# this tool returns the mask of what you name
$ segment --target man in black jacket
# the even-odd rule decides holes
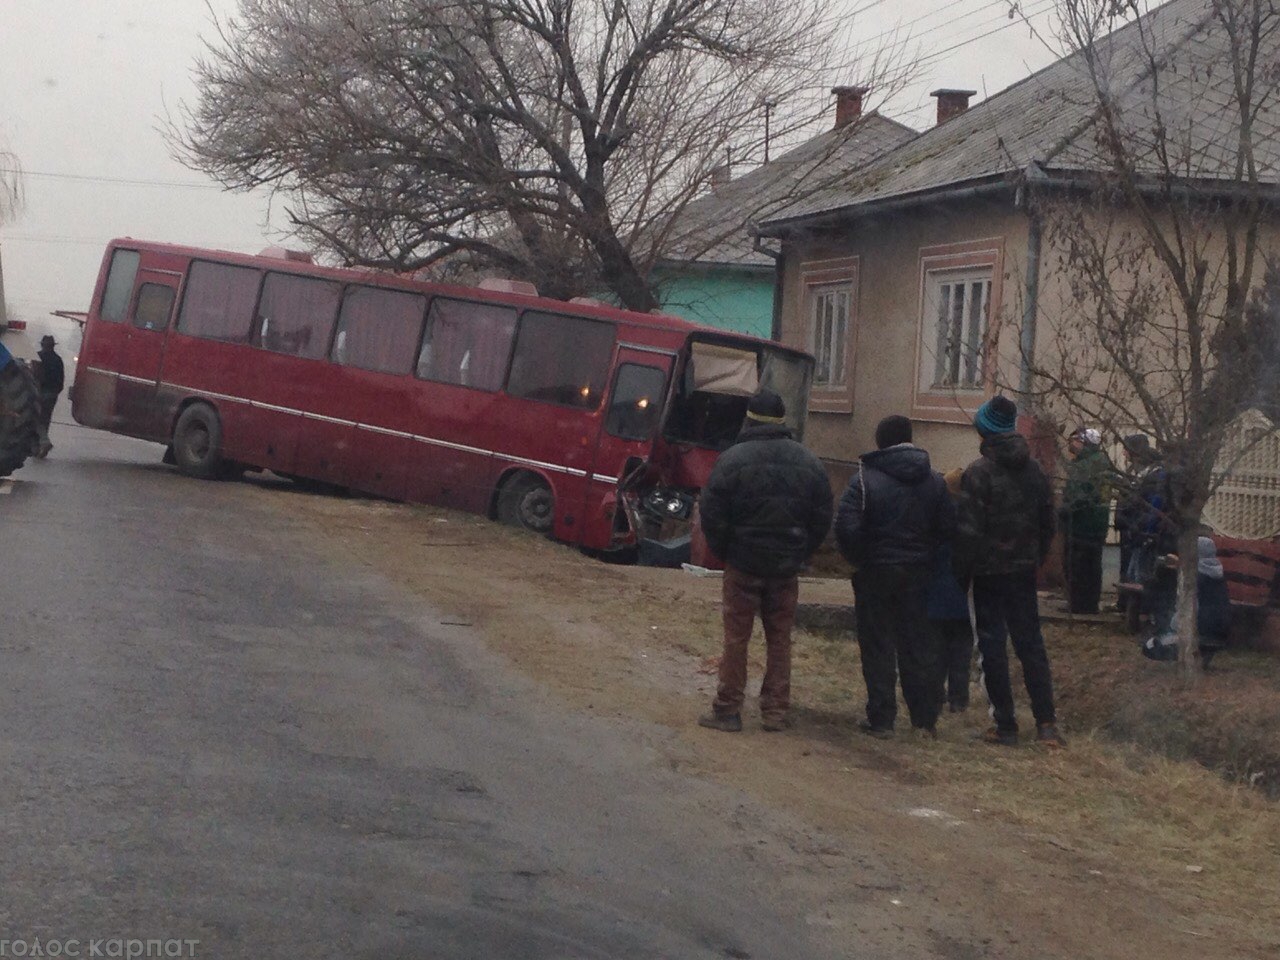
[[[46,457],[53,447],[49,439],[49,429],[53,412],[58,398],[64,387],[65,375],[62,358],[55,352],[55,339],[47,334],[41,341],[41,349],[38,354],[40,364],[38,382],[40,409],[38,424],[38,449],[36,455],[40,458]]]
[[[1006,643],[1007,635],[1021,664],[1036,723],[1038,740],[1053,747],[1065,745],[1057,730],[1050,667],[1040,626],[1036,577],[1038,569],[1048,555],[1055,528],[1052,490],[1040,466],[1032,459],[1025,439],[1016,432],[1017,407],[1004,396],[995,396],[978,410],[974,424],[981,436],[980,457],[964,471],[958,503],[959,523],[954,553],[956,573],[962,584],[971,580],[981,666],[996,725],[981,736],[986,742],[1011,746],[1018,743],[1018,727],[1015,714]]]
[[[746,425],[734,445],[719,458],[703,490],[700,503],[700,520],[709,548],[727,564],[722,584],[724,637],[718,691],[710,714],[699,719],[700,725],[732,733],[742,729],[741,712],[747,676],[747,649],[757,613],[762,620],[766,643],[766,668],[759,698],[764,730],[785,730],[790,702],[791,636],[798,596],[798,572],[824,540],[831,523],[833,498],[826,472],[818,458],[794,440],[785,423],[785,405],[777,393],[764,387],[749,400]]]
[[[955,509],[942,476],[932,469],[927,452],[912,445],[912,422],[901,415],[882,419],[876,430],[877,451],[865,454],[841,501],[834,530],[840,550],[855,568],[853,584],[856,600],[857,636],[868,697],[863,731],[880,738],[892,737],[896,713],[896,682],[898,673],[913,727],[935,737],[943,680],[937,635],[926,618],[926,594],[934,554],[942,544],[950,541],[955,529]]]

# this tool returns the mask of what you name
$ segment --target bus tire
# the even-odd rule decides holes
[[[6,476],[20,468],[36,446],[39,399],[32,380],[28,372],[16,362],[10,361],[0,371],[0,477]]]
[[[508,479],[498,493],[496,513],[499,521],[509,525],[519,527],[544,536],[550,536],[553,527],[555,512],[555,499],[551,488],[541,476],[529,473],[519,473]]]
[[[180,471],[187,475],[201,479],[220,479],[227,476],[231,465],[225,462],[221,455],[221,423],[216,411],[206,403],[195,403],[183,410],[174,427],[172,447],[174,452],[174,459]]]

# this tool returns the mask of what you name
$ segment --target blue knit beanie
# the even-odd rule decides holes
[[[1002,395],[997,395],[980,406],[974,418],[974,425],[980,435],[984,437],[1013,432],[1016,428],[1017,420],[1017,409],[1014,403]]]

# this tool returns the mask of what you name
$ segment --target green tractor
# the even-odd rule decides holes
[[[38,391],[33,377],[25,365],[13,357],[5,346],[0,343],[0,478],[7,476],[22,466],[30,453],[35,449],[39,411]]]

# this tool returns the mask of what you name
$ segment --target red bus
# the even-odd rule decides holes
[[[190,475],[213,479],[256,469],[400,500],[432,503],[482,513],[589,549],[607,550],[679,534],[717,455],[735,440],[749,395],[764,384],[782,394],[797,436],[803,430],[813,358],[778,344],[698,326],[673,317],[638,314],[587,302],[561,302],[518,293],[435,284],[383,272],[323,267],[284,251],[253,256],[121,239],[106,249],[87,320],[72,396],[74,418],[82,424],[168,445],[166,458]]]

